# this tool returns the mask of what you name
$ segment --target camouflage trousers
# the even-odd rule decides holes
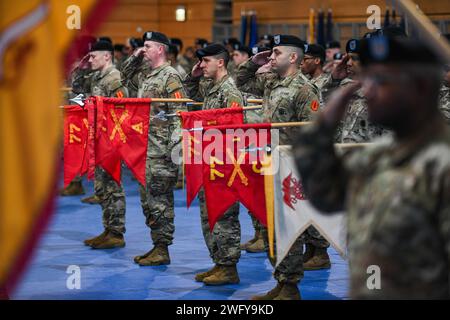
[[[208,218],[204,190],[202,187],[199,192],[199,196],[201,219],[201,223],[204,239],[209,251],[210,256],[215,264],[220,265],[229,266],[237,264],[240,258],[241,252],[240,246],[241,236],[240,224],[238,219],[239,213],[239,203],[236,203],[226,211],[224,215],[218,220],[211,233]]]
[[[305,242],[306,244],[310,244],[315,247],[322,248],[328,248],[331,244],[321,235],[317,229],[312,226],[309,226],[304,233],[305,238]]]
[[[305,238],[305,232],[299,236],[289,250],[288,253],[278,266],[275,269],[273,275],[276,280],[281,283],[289,283],[296,284],[300,282],[303,277],[304,273],[303,266],[303,249]],[[262,228],[263,236],[264,241],[267,248],[269,247],[268,238],[267,228]],[[269,260],[274,267],[275,265],[275,259],[271,259],[268,252]],[[275,248],[277,243],[274,243],[274,251],[276,252]]]
[[[262,229],[266,228],[255,218],[253,214],[252,215],[250,211],[248,213],[251,218],[253,227],[254,227],[255,231],[255,233],[259,233],[262,232]]]
[[[141,204],[146,221],[146,225],[151,229],[151,237],[154,245],[159,244],[171,245],[173,241],[173,236],[175,228],[174,223],[174,197],[173,190],[177,180],[178,166],[174,164],[169,160],[156,158],[147,159],[146,176],[147,187],[140,186],[140,194]]]
[[[100,204],[102,208],[103,220],[103,224],[104,228],[121,234],[125,233],[125,207],[126,209],[125,194],[123,188],[115,182],[111,176],[106,171],[100,167],[95,167],[95,175],[94,188],[95,194],[100,200]]]

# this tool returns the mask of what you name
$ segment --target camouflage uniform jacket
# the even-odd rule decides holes
[[[170,117],[166,122],[153,117],[161,111],[163,111],[168,114],[174,113],[178,110],[183,111],[187,110],[182,104],[168,103],[151,103],[151,117],[149,129],[149,141],[147,155],[148,158],[161,158],[170,159],[172,150],[181,142],[181,125],[179,117]],[[185,98],[186,96],[179,73],[174,69],[167,62],[157,68],[152,70],[146,77],[139,88],[138,93],[138,98]]]
[[[287,122],[308,121],[312,120],[314,114],[318,111],[319,107],[318,89],[298,70],[296,73],[285,78],[281,78],[273,72],[259,74],[255,74],[259,66],[249,60],[239,67],[237,74],[237,80],[238,88],[245,86],[248,92],[256,95],[263,96],[263,118],[264,122]],[[290,144],[294,133],[298,129],[290,128],[284,128],[279,131],[280,144]]]
[[[94,96],[117,97],[128,97],[128,91],[122,84],[120,73],[114,66],[111,66],[104,71],[95,73],[91,79],[91,83],[90,94]]]
[[[121,67],[120,72],[121,70],[122,80],[123,84],[127,87],[129,91],[130,97],[137,97],[138,91],[140,85],[140,81],[146,77],[151,71],[149,64],[143,59],[143,56],[137,56],[132,55],[124,61]]]
[[[71,72],[70,79],[70,83],[72,88],[71,92],[73,93],[70,96],[72,97],[79,94],[83,94],[86,96],[90,96],[92,78],[100,71],[93,70],[89,68],[87,69],[76,68]]]
[[[320,92],[320,106],[323,107],[328,100],[330,93],[331,93],[328,87],[324,86],[330,82],[331,75],[327,73],[324,72],[319,76],[310,80],[314,85],[316,85]]]
[[[320,122],[303,129],[294,148],[294,155],[308,198],[319,210],[330,213],[345,210],[347,214],[348,247],[351,285],[350,290],[350,298],[417,299],[450,298],[450,129],[440,117],[407,142],[399,142],[388,136],[380,138],[380,142],[362,150],[337,156],[333,146],[333,132]],[[369,290],[368,284],[373,271],[369,272],[369,266],[379,266],[381,289]]]
[[[203,110],[243,106],[243,98],[241,93],[237,88],[232,78],[228,75],[224,76],[218,83],[215,83],[211,80],[205,80],[201,81],[202,77],[193,77],[190,73],[185,80],[185,84],[190,98],[197,101],[203,100]]]
[[[440,90],[439,99],[439,107],[447,121],[447,122],[450,126],[450,87],[445,84],[443,84]]]
[[[378,125],[371,124],[368,119],[368,115],[367,102],[360,88],[353,96],[353,97],[350,101],[340,128],[336,140],[345,143],[360,143],[369,141],[389,132]],[[347,77],[341,81],[333,81],[330,75],[328,82],[326,82],[324,88],[332,91],[338,87],[343,87],[355,81]]]

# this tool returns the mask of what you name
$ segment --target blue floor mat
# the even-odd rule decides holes
[[[201,231],[199,210],[197,200],[187,211],[184,190],[176,190],[175,195],[175,242],[170,248],[171,264],[167,266],[151,267],[141,267],[133,262],[133,256],[147,252],[152,246],[149,230],[146,226],[140,203],[137,183],[127,172],[123,177],[127,205],[126,220],[126,247],[121,249],[95,250],[84,245],[83,240],[97,235],[103,231],[100,206],[80,203],[81,197],[59,197],[54,215],[45,234],[39,244],[25,274],[11,299],[117,299],[138,300],[145,299],[174,300],[178,299],[197,300],[244,300],[272,289],[277,284],[271,274],[273,269],[264,253],[251,254],[244,251],[238,264],[238,269],[241,282],[237,285],[207,286],[194,281],[195,274],[213,267]],[[299,286],[303,299],[327,300],[348,299],[348,265],[332,247],[329,251],[332,262],[332,269],[306,272]],[[246,209],[241,206],[240,217],[243,243],[253,237],[253,228]],[[69,266],[77,266],[80,272],[80,289],[69,289],[67,284],[73,277],[68,270]],[[93,192],[92,183],[83,182],[86,192]]]

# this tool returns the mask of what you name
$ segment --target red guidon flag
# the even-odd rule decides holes
[[[207,126],[222,125],[243,124],[244,120],[243,112],[243,108],[224,108],[220,109],[214,109],[190,112],[181,112],[180,115],[182,119],[183,137],[183,152],[184,174],[186,177],[186,187],[187,207],[189,208],[192,202],[195,198],[203,183],[202,168],[202,128]]]
[[[215,224],[230,206],[239,200],[263,225],[267,225],[265,178],[263,168],[268,167],[270,163],[270,153],[271,139],[270,124],[245,124],[237,126],[227,126],[205,127],[203,135],[203,144],[205,156],[210,161],[203,164],[203,185],[205,192],[209,223],[212,231]]]
[[[148,134],[151,99],[129,98],[111,98],[95,97],[96,108],[97,112],[95,148],[95,163],[103,167],[113,178],[116,182],[120,184],[120,160],[123,160],[139,182],[145,186],[145,177],[146,159],[148,143]]]
[[[64,106],[64,187],[67,187],[68,185],[76,176],[86,174],[88,167],[87,145],[88,139],[88,115],[86,110],[77,105]]]

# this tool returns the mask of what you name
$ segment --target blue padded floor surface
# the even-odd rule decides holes
[[[185,190],[175,190],[175,228],[174,243],[170,247],[171,264],[167,266],[149,267],[141,267],[133,262],[133,257],[146,252],[152,248],[149,230],[146,226],[139,199],[138,185],[127,172],[123,177],[123,182],[126,193],[126,247],[118,249],[95,250],[83,245],[83,240],[97,235],[103,231],[100,206],[80,203],[81,197],[58,197],[56,205],[56,210],[45,234],[42,238],[20,283],[11,298],[16,299],[85,299],[136,300],[147,299],[170,300],[245,300],[256,294],[263,294],[277,285],[272,276],[273,269],[265,253],[248,253],[243,250],[238,266],[238,270],[241,282],[236,285],[206,286],[194,280],[195,274],[209,269],[213,266],[203,239],[200,223],[200,216],[197,200],[188,211],[185,200]],[[303,299],[325,300],[348,299],[348,264],[337,253],[331,247],[329,251],[333,266],[329,270],[307,271],[299,286]],[[254,231],[246,209],[241,206],[240,217],[242,237],[242,242],[252,239]],[[71,277],[69,266],[78,266],[80,271],[80,288],[70,289]],[[83,182],[86,192],[90,194],[93,189],[92,183]]]

